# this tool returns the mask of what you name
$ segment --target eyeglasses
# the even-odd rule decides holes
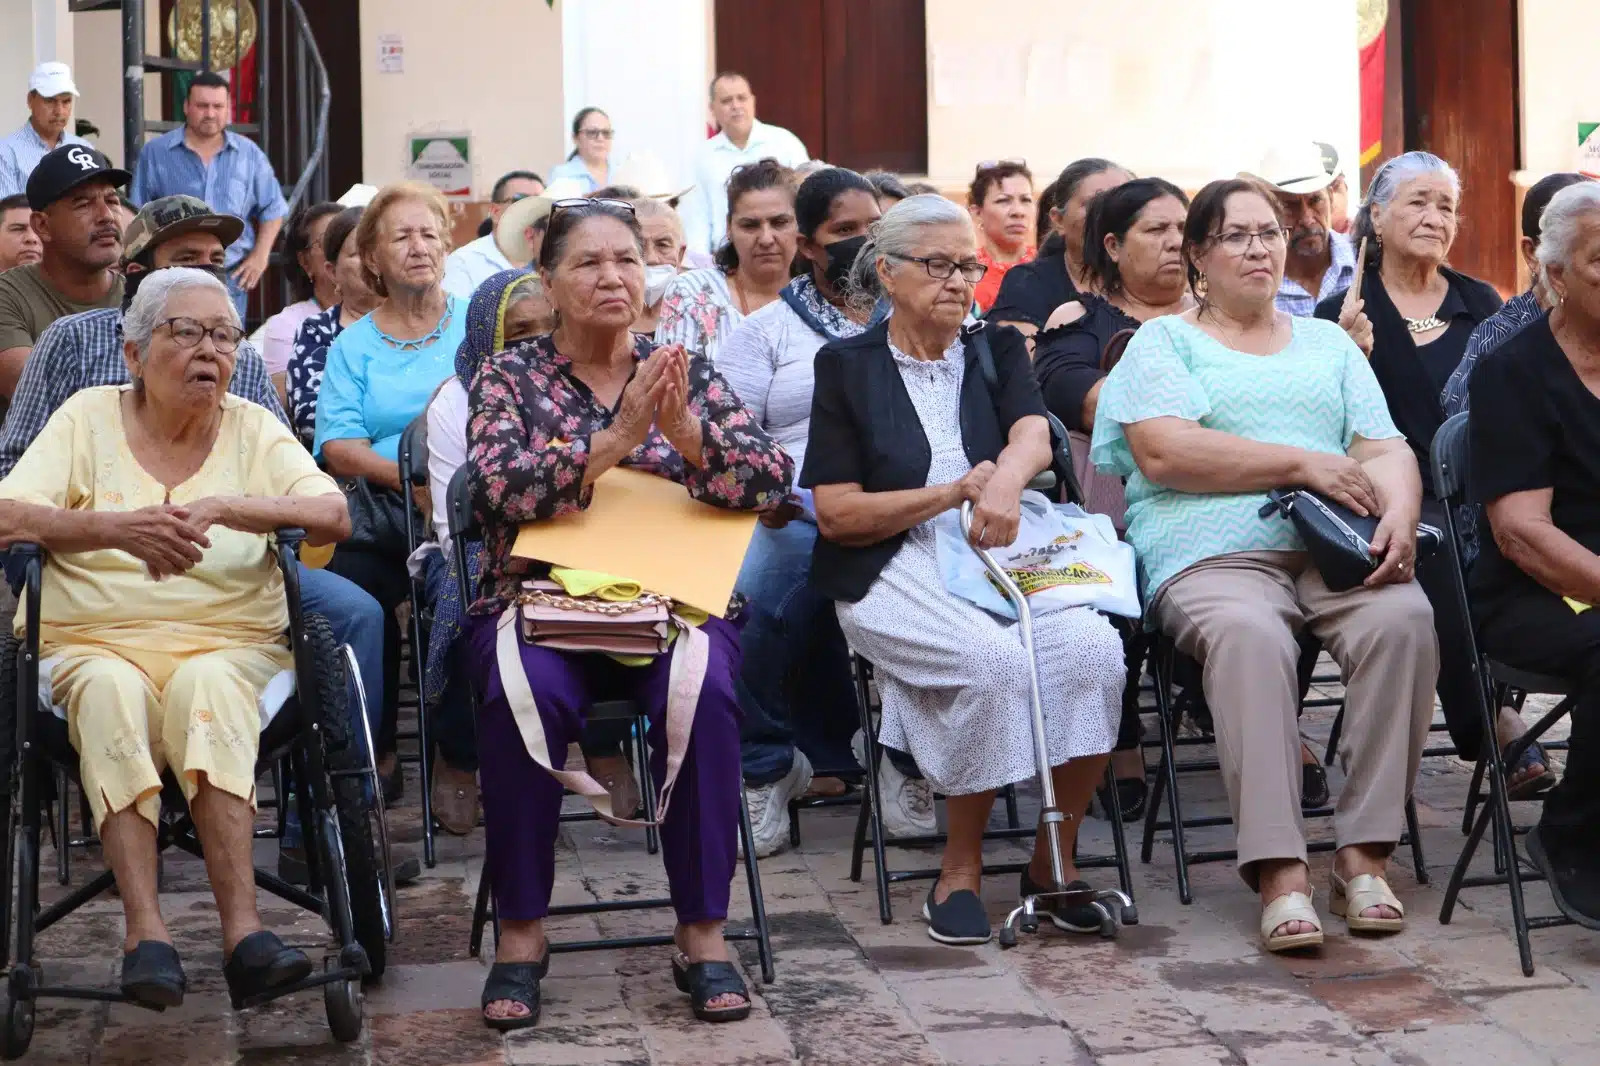
[[[946,258],[938,257],[932,258],[902,255],[894,255],[890,257],[922,264],[929,276],[936,280],[947,280],[958,270],[965,281],[974,284],[980,282],[987,273],[988,266],[980,262],[972,261],[958,263]]]
[[[975,168],[975,174],[1004,167],[1019,167],[1026,168],[1026,161],[1019,157],[980,161]]]
[[[1287,231],[1279,226],[1258,232],[1236,231],[1212,235],[1211,239],[1228,254],[1235,257],[1242,257],[1247,254],[1253,241],[1259,240],[1264,251],[1270,254],[1284,248],[1287,237]]]
[[[593,140],[606,140],[611,139],[614,135],[614,130],[609,128],[587,128],[578,130],[578,136]]]
[[[553,218],[557,213],[570,210],[587,211],[619,211],[631,216],[637,216],[637,210],[634,204],[623,199],[576,197],[555,201],[551,206],[550,217]]]
[[[186,317],[173,317],[158,324],[167,327],[169,334],[180,349],[187,350],[196,348],[205,336],[210,335],[215,350],[220,354],[233,354],[246,334],[242,329],[229,325],[220,325],[209,328],[197,320]]]

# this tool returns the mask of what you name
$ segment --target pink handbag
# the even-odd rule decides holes
[[[1089,460],[1090,437],[1078,431],[1069,431],[1068,435],[1073,459],[1074,470],[1085,497],[1083,509],[1091,513],[1103,514],[1110,518],[1119,533],[1125,532],[1127,526],[1124,487],[1121,479],[1099,473]]]
[[[671,599],[647,592],[630,601],[610,601],[592,597],[572,597],[554,580],[523,581],[518,599],[522,635],[528,643],[564,651],[640,655],[657,655],[668,651],[671,613]]]

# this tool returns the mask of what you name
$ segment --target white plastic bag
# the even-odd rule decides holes
[[[1054,505],[1040,493],[1029,490],[1021,496],[1021,522],[1016,540],[1007,547],[990,549],[990,554],[1026,594],[1033,615],[1082,606],[1132,618],[1140,617],[1134,550],[1119,539],[1109,517],[1085,512],[1075,505]],[[948,592],[999,616],[1015,619],[1016,611],[961,533],[958,511],[943,512],[934,522],[941,577]]]

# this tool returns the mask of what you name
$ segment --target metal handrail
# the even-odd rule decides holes
[[[299,43],[315,69],[320,89],[317,102],[316,135],[310,151],[288,199],[289,211],[291,217],[301,204],[326,152],[331,93],[327,71],[300,0],[286,0],[293,12],[299,31]]]

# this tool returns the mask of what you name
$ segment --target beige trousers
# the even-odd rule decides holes
[[[1305,859],[1307,854],[1300,809],[1299,698],[1297,633],[1307,628],[1339,665],[1347,692],[1338,756],[1347,779],[1338,794],[1334,823],[1337,845],[1378,844],[1394,847],[1403,829],[1404,806],[1415,778],[1433,710],[1438,654],[1430,604],[1416,583],[1330,592],[1304,552],[1249,552],[1211,557],[1184,570],[1159,590],[1152,609],[1155,621],[1183,652],[1202,664],[1204,692],[1213,718],[1220,764],[1236,828],[1239,873],[1255,889],[1255,862],[1267,859]]]
[[[53,701],[66,709],[70,740],[79,754],[81,779],[98,830],[108,815],[132,807],[151,824],[159,824],[161,771],[171,767],[187,800],[193,802],[201,772],[214,787],[254,804],[255,764],[259,746],[259,694],[269,680],[292,663],[291,651],[280,645],[252,645],[182,656],[82,645],[58,645],[44,650],[45,657],[58,657],[51,676]]]

